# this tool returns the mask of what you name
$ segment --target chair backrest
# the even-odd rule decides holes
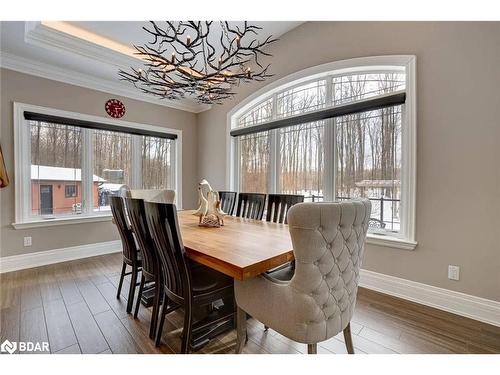
[[[177,303],[183,303],[186,298],[190,298],[191,286],[191,278],[186,253],[182,241],[178,224],[177,213],[176,208],[174,204],[166,204],[151,202],[145,202],[146,219],[160,259],[161,265],[161,269],[164,285],[168,297]]]
[[[329,332],[339,332],[347,326],[353,314],[356,299],[361,263],[364,251],[364,246],[370,218],[371,204],[368,199],[358,199],[339,202],[317,203],[301,203],[294,206],[288,211],[288,222],[296,263],[295,273],[289,285],[299,300],[295,302],[303,305],[300,319],[307,324],[307,337],[323,340],[327,338]]]
[[[119,234],[122,241],[122,251],[125,258],[131,262],[135,262],[137,259],[137,254],[138,250],[134,239],[133,232],[131,228],[128,223],[125,206],[124,199],[120,196],[110,196],[110,204],[113,217],[116,225],[118,229]]]
[[[145,272],[152,276],[155,276],[159,274],[159,261],[156,249],[152,238],[149,229],[146,219],[145,212],[144,199],[125,198],[126,207],[131,226],[141,250],[142,256],[142,266],[143,272]]]
[[[131,196],[131,192],[130,188],[126,185],[122,185],[117,192],[112,195],[123,197],[121,198],[128,198]]]
[[[163,203],[174,203],[175,199],[175,190],[167,190],[145,189],[134,189],[129,192],[132,198],[142,199],[146,201],[152,202]]]
[[[221,208],[223,212],[229,215],[232,215],[233,213],[236,202],[236,198],[237,194],[236,192],[224,191],[219,191],[218,193],[221,204]]]
[[[266,221],[271,221],[277,223],[287,223],[287,213],[290,208],[294,205],[298,203],[302,203],[304,200],[304,196],[302,195],[275,194],[269,194],[268,197],[267,210],[266,217]]]
[[[238,204],[237,209],[236,216],[258,220],[262,220],[264,210],[265,202],[266,195],[259,193],[239,193],[238,198]]]

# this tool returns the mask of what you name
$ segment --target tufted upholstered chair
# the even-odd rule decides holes
[[[142,199],[145,201],[157,203],[174,203],[175,199],[175,190],[168,190],[146,189],[134,189],[130,191],[130,197],[136,199]]]
[[[247,313],[267,326],[295,341],[308,344],[308,353],[316,353],[316,343],[330,339],[343,330],[348,352],[353,353],[349,324],[354,310],[358,285],[360,268],[372,205],[368,199],[360,199],[333,203],[300,203],[291,207],[288,213],[288,223],[293,246],[296,264],[295,273],[290,281],[280,281],[266,274],[244,281],[235,280],[235,296],[238,307],[237,320],[237,338],[236,353],[241,352],[246,338],[246,317]]]

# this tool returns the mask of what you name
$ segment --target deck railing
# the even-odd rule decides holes
[[[373,197],[368,199],[373,202],[378,202],[372,209],[372,214],[374,213],[377,215],[370,218],[372,222],[370,226],[382,228],[385,228],[387,224],[391,224],[391,228],[394,228],[394,224],[398,223],[399,225],[399,220],[395,220],[395,214],[398,210],[400,208],[394,205],[399,205],[400,199],[389,198],[383,196],[381,197]],[[310,200],[314,202],[322,201],[324,197],[319,195],[313,195],[305,198],[305,200]],[[391,206],[391,212],[387,215],[385,207],[385,203],[390,202]],[[337,196],[335,200],[345,200],[352,199],[352,197],[341,196]]]

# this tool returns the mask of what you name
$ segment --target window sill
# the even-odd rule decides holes
[[[406,250],[414,250],[417,245],[417,242],[391,236],[380,235],[369,233],[367,237],[366,243],[369,244],[381,246],[401,249]]]
[[[85,216],[58,218],[42,220],[20,222],[11,224],[16,229],[23,229],[56,226],[61,225],[78,224],[85,223],[100,222],[111,221],[113,215],[109,214],[104,215],[89,216]]]

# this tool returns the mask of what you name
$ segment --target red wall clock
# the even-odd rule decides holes
[[[122,118],[125,113],[125,107],[123,103],[119,100],[115,99],[110,99],[106,102],[105,107],[105,109],[108,115],[109,115],[114,118]]]

